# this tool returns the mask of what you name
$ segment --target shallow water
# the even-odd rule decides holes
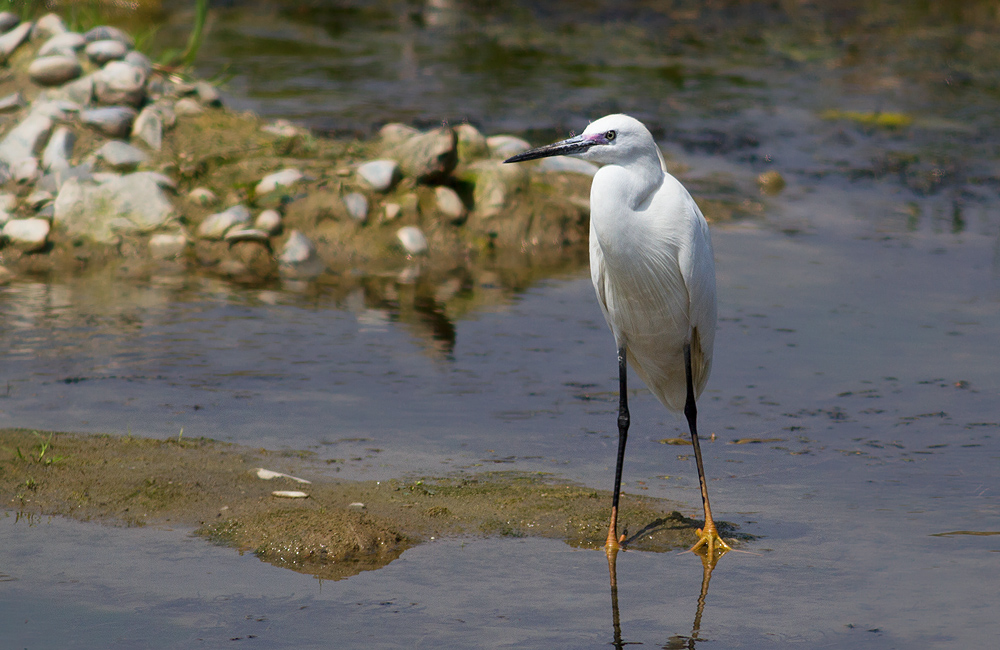
[[[845,41],[795,38],[771,24],[764,50],[750,43],[737,75],[732,60],[685,58],[673,62],[698,68],[657,103],[610,104],[600,61],[559,69],[553,104],[522,102],[543,74],[519,82],[503,56],[464,77],[437,59],[462,22],[415,31],[418,77],[391,76],[384,52],[350,49],[400,25],[394,15],[357,10],[358,31],[330,31],[313,15],[271,11],[218,14],[205,65],[239,56],[231,91],[238,103],[334,129],[370,129],[347,99],[361,97],[366,120],[469,118],[493,129],[580,128],[585,118],[620,108],[657,119],[664,147],[695,196],[735,200],[756,217],[712,226],[718,270],[720,319],[713,375],[700,403],[707,468],[716,515],[758,538],[722,559],[712,577],[697,635],[693,631],[702,583],[701,564],[693,554],[623,553],[617,561],[619,632],[616,636],[605,556],[554,541],[529,539],[438,540],[409,550],[386,568],[333,583],[282,570],[175,530],[115,529],[55,519],[0,518],[0,634],[11,647],[211,647],[253,642],[268,647],[591,647],[638,642],[655,647],[988,647],[1000,632],[994,595],[1000,576],[1000,537],[999,532],[1000,388],[1000,221],[997,216],[993,82],[959,50],[949,65],[965,75],[958,91],[934,80],[943,56],[874,58],[854,71],[830,64],[851,48]],[[499,285],[475,287],[484,307],[449,321],[442,302],[413,309],[413,286],[391,282],[393,293],[292,286],[250,289],[207,278],[165,275],[141,284],[103,276],[49,283],[20,281],[0,289],[0,425],[152,436],[206,436],[254,446],[313,450],[335,476],[368,479],[500,468],[550,472],[596,487],[611,487],[615,444],[616,372],[613,344],[584,269],[513,293]],[[659,444],[685,431],[635,380],[624,489],[677,500],[685,514],[698,515],[697,477],[686,448]],[[816,111],[830,107],[913,111],[922,124],[899,133],[821,119]],[[340,47],[361,73],[339,77],[341,103],[331,101],[328,50],[294,49],[286,32]],[[520,94],[489,91],[463,103],[470,115],[450,111],[459,96],[499,69]],[[757,172],[777,168],[790,183],[779,197],[760,197],[752,180]],[[911,54],[956,25],[944,21],[939,29],[889,35]],[[564,19],[528,13],[515,37],[538,39]],[[647,81],[649,67],[617,65],[632,90]],[[499,29],[461,38],[506,42]],[[300,76],[264,74],[305,62]],[[582,56],[562,40],[563,65]],[[273,49],[246,38],[258,33]],[[878,39],[862,29],[861,45]]]
[[[998,536],[943,533],[998,531],[998,371],[992,343],[999,335],[995,238],[916,231],[877,240],[846,237],[833,228],[793,236],[753,225],[716,229],[721,318],[714,375],[702,401],[708,469],[717,516],[760,538],[723,559],[713,576],[697,638],[718,647],[923,647],[983,644],[997,632],[993,594],[998,574]],[[453,360],[442,359],[411,326],[361,307],[360,296],[341,302],[190,280],[182,286],[12,285],[2,295],[4,378],[8,385],[0,425],[169,436],[179,430],[264,447],[310,448],[344,477],[383,477],[481,467],[544,470],[602,488],[611,481],[614,445],[614,356],[587,278],[576,276],[546,281],[493,310],[456,323]],[[319,647],[335,636],[338,647],[404,647],[432,642],[441,647],[531,647],[603,645],[615,641],[605,555],[543,540],[443,540],[412,549],[387,568],[334,583],[320,583],[171,531],[110,529],[43,518],[33,525],[2,520],[4,625],[19,644],[59,642],[59,625],[31,626],[43,611],[77,629],[78,645],[174,647],[254,636],[271,647]],[[624,553],[617,564],[622,641],[664,645],[674,636],[691,637],[701,582],[701,564],[691,555]],[[695,468],[683,449],[658,443],[682,429],[644,390],[636,389],[624,489],[678,500],[689,515],[698,510]],[[771,442],[731,444],[747,437]]]

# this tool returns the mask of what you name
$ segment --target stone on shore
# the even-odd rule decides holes
[[[225,233],[224,240],[228,242],[248,241],[252,241],[264,243],[268,242],[270,236],[268,232],[255,228],[233,228]]]
[[[115,243],[118,232],[150,232],[163,227],[176,219],[177,212],[157,181],[156,175],[148,172],[138,172],[122,176],[113,175],[101,183],[70,178],[63,184],[55,201],[54,212],[54,222],[63,226],[70,236],[90,239],[102,243]]]
[[[387,150],[387,154],[398,161],[404,174],[420,182],[429,183],[445,182],[458,163],[457,138],[455,131],[449,127],[442,127],[409,138]]]
[[[45,247],[50,229],[50,225],[47,219],[33,217],[24,219],[11,219],[4,224],[2,232],[4,238],[14,246],[26,252],[36,251]]]
[[[6,61],[14,52],[27,38],[33,27],[32,22],[25,22],[18,25],[9,31],[0,36],[0,61]]]
[[[20,91],[17,91],[0,99],[0,113],[4,113],[13,112],[18,110],[26,105],[25,99]]]
[[[132,36],[113,26],[101,26],[95,27],[84,34],[85,39],[89,43],[104,40],[117,40],[129,49],[134,49],[135,42]]]
[[[31,34],[32,39],[37,40],[44,39],[68,32],[68,29],[60,16],[54,13],[50,13],[38,19],[33,28]]]
[[[75,135],[69,127],[59,126],[52,133],[42,155],[42,167],[48,171],[69,170],[75,141]]]
[[[82,68],[75,57],[57,54],[36,58],[29,66],[27,72],[32,81],[40,85],[47,86],[60,85],[77,78],[82,74]]]
[[[310,278],[319,275],[324,269],[324,265],[317,255],[316,249],[312,242],[301,231],[293,230],[278,257],[279,272],[284,276],[290,278]]]
[[[257,185],[255,189],[256,194],[260,196],[265,195],[280,189],[290,189],[304,178],[304,174],[296,169],[288,168],[265,176]]]
[[[145,98],[145,87],[148,75],[141,69],[123,61],[112,61],[93,74],[94,86],[94,93],[99,103],[105,105],[122,105],[139,106]]]
[[[253,228],[264,231],[271,235],[277,234],[282,229],[282,219],[280,214],[276,210],[270,209],[262,211],[255,220]]]
[[[5,193],[0,194],[0,211],[7,212],[12,212],[16,209],[18,201],[15,194],[5,192]]]
[[[152,105],[143,108],[133,124],[131,133],[133,137],[141,141],[155,151],[160,151],[162,147],[163,131],[163,120],[161,112],[156,107]]]
[[[360,193],[356,192],[345,194],[342,198],[343,203],[351,219],[358,222],[363,222],[367,219],[369,206],[367,197]]]
[[[94,83],[93,74],[82,76],[68,83],[55,87],[51,87],[44,91],[44,95],[51,100],[64,100],[73,102],[82,107],[88,106],[92,103],[94,94]]]
[[[385,222],[390,222],[395,220],[401,213],[402,207],[399,203],[390,202],[385,204],[384,209],[384,214],[383,218]]]
[[[188,198],[195,203],[202,206],[208,206],[213,205],[218,202],[218,198],[215,193],[206,188],[200,187],[192,189],[188,195]]]
[[[28,184],[36,182],[41,177],[39,160],[34,156],[29,156],[12,163],[9,169],[11,175],[16,182],[20,184]]]
[[[136,50],[132,50],[127,53],[124,58],[124,62],[140,69],[148,76],[152,73],[153,67],[153,63],[146,55]]]
[[[457,137],[458,158],[460,162],[469,162],[489,156],[489,148],[485,136],[477,129],[469,124],[461,124],[454,127]]]
[[[471,166],[471,170],[475,177],[475,183],[473,195],[475,213],[484,218],[490,218],[498,215],[503,212],[513,194],[527,186],[530,177],[527,167],[520,165],[505,165],[498,159],[479,160]]]
[[[32,113],[10,131],[0,143],[0,161],[4,162],[11,166],[26,158],[33,157],[48,137],[53,127],[53,120],[48,116],[36,113]]]
[[[124,59],[129,50],[123,43],[118,40],[109,39],[95,41],[88,43],[85,48],[85,53],[90,60],[97,65],[103,65],[111,61]]]
[[[406,226],[397,231],[397,238],[407,253],[413,255],[425,253],[428,248],[427,240],[422,231],[418,228],[414,226]]]
[[[20,18],[12,12],[8,11],[0,12],[0,33],[4,33],[9,31],[20,23]]]
[[[216,87],[212,84],[206,81],[198,81],[195,85],[195,92],[198,99],[202,104],[209,106],[217,107],[222,105],[221,95]]]
[[[51,55],[58,54],[69,56],[75,56],[76,51],[85,46],[86,42],[83,36],[75,32],[64,32],[53,36],[46,41],[39,49],[37,53],[37,57],[43,57]]]
[[[131,171],[143,163],[148,162],[149,158],[143,151],[123,141],[111,140],[100,147],[94,154],[97,159],[102,160],[115,171]]]
[[[36,187],[51,192],[57,193],[68,179],[74,178],[80,181],[90,180],[93,176],[93,164],[88,161],[76,166],[60,167],[55,167],[42,176],[37,182]]]
[[[398,145],[408,140],[413,137],[420,135],[420,131],[413,127],[405,124],[397,123],[390,123],[383,126],[379,132],[379,136],[384,144],[388,146]]]
[[[201,113],[205,110],[197,100],[189,97],[179,99],[175,103],[173,109],[177,115],[197,115]]]
[[[375,160],[361,164],[357,169],[358,175],[367,186],[376,191],[383,192],[390,190],[394,183],[398,180],[399,172],[399,167],[395,160],[384,159],[382,160]]]
[[[93,128],[104,135],[118,138],[127,137],[131,130],[132,124],[136,117],[136,110],[129,107],[117,106],[80,111],[80,119],[82,123]]]
[[[211,215],[204,220],[198,227],[196,233],[201,239],[218,240],[223,239],[227,231],[235,226],[241,226],[250,222],[250,212],[244,205],[238,204],[222,212]]]
[[[466,208],[458,194],[452,188],[445,186],[437,186],[435,189],[435,196],[438,211],[446,217],[453,223],[461,222],[466,217]]]
[[[26,206],[33,210],[38,210],[44,207],[48,203],[52,202],[54,196],[49,191],[39,190],[26,197],[24,201]]]
[[[56,121],[66,122],[74,119],[80,111],[80,107],[77,103],[66,100],[56,100],[41,98],[37,98],[32,107],[31,112],[37,114],[46,116]]]

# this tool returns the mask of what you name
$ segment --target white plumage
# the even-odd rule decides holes
[[[583,135],[617,133],[610,147],[593,147],[579,157],[606,164],[595,175],[591,190],[591,222],[590,245],[591,275],[603,312],[619,347],[626,346],[629,362],[660,402],[677,415],[683,412],[686,398],[686,384],[683,345],[690,342],[695,398],[702,393],[710,372],[716,325],[716,300],[714,259],[706,220],[687,190],[665,170],[658,148],[645,125],[626,115],[609,115],[590,124]]]
[[[605,317],[615,337],[619,355],[620,406],[618,419],[619,445],[611,517],[606,548],[609,554],[618,551],[617,516],[622,468],[630,418],[627,403],[626,367],[629,362],[653,393],[671,412],[685,414],[691,431],[705,514],[705,524],[695,549],[704,545],[714,561],[715,552],[728,550],[712,519],[696,426],[696,400],[703,390],[711,370],[716,322],[716,298],[714,258],[706,220],[687,190],[666,171],[665,161],[649,130],[639,120],[617,113],[592,122],[581,135],[516,155],[505,162],[516,162],[557,155],[569,155],[602,164],[593,179],[591,190],[590,260],[592,280]]]

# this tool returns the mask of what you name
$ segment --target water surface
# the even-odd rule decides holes
[[[232,65],[232,102],[336,132],[365,132],[392,118],[421,123],[468,119],[488,130],[527,130],[538,141],[616,109],[647,119],[695,197],[734,204],[738,219],[713,225],[720,313],[714,370],[700,405],[714,510],[756,539],[716,568],[695,635],[703,570],[693,554],[622,553],[618,561],[619,626],[616,633],[605,556],[554,541],[527,539],[448,539],[416,547],[382,570],[323,583],[193,539],[184,530],[116,529],[54,519],[0,518],[0,630],[14,647],[210,647],[255,643],[268,647],[595,647],[639,643],[653,647],[986,648],[999,633],[995,597],[1000,571],[998,491],[1000,360],[1000,223],[997,218],[996,78],[983,3],[949,3],[908,13],[903,2],[827,11],[820,22],[739,2],[716,12],[668,15],[630,5],[612,16],[599,1],[574,14],[503,4],[493,13],[477,4],[434,3],[409,11],[388,2],[281,10],[265,2],[216,13],[202,66]],[[617,374],[613,347],[584,268],[514,292],[500,280],[471,288],[482,307],[456,316],[447,310],[448,286],[414,288],[412,272],[378,280],[379,290],[295,285],[247,288],[204,277],[163,275],[139,283],[103,276],[49,282],[21,280],[0,289],[0,425],[152,436],[205,436],[266,448],[312,450],[337,477],[373,479],[498,468],[549,472],[596,487],[609,487],[613,476]],[[635,379],[624,490],[674,499],[687,515],[699,511],[696,471],[687,448],[659,443],[685,431]],[[911,126],[888,129],[821,115],[831,109],[908,114]],[[753,178],[768,169],[781,171],[789,186],[775,198],[760,195]]]

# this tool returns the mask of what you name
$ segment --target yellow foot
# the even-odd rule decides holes
[[[689,551],[696,552],[704,546],[705,552],[710,558],[714,558],[716,554],[722,555],[728,552],[732,549],[719,535],[714,525],[703,529],[696,529],[699,540]]]

